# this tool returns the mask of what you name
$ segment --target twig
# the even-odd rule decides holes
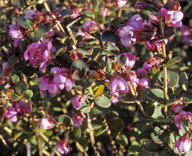
[[[132,95],[133,95],[134,98],[141,111],[146,118],[148,118],[148,116],[144,110],[144,109],[140,102],[137,98],[137,96],[131,84],[129,83],[131,82],[127,82],[128,85]]]
[[[35,117],[33,113],[34,112],[31,113],[32,117],[32,123],[34,130],[33,130],[35,134],[36,140],[37,143],[39,156],[43,156],[41,149],[41,147],[38,136],[38,131],[35,124]],[[29,102],[31,111],[33,110],[32,107],[32,102],[30,98]]]
[[[164,104],[166,105],[167,103],[168,94],[168,90],[167,75],[167,66],[166,68],[165,64],[164,62],[163,67],[163,71],[164,79],[163,85],[164,83]],[[166,58],[166,51],[165,42],[163,41],[161,41],[162,51],[162,56],[164,61],[165,62]],[[160,27],[161,35],[164,39],[164,31],[162,19],[160,16]],[[164,116],[165,118],[169,117],[167,115],[167,107],[168,106],[164,106]]]
[[[31,146],[30,142],[27,141],[25,145],[26,145],[27,155],[27,156],[31,156]]]
[[[121,7],[118,12],[118,17],[121,17],[123,9],[123,7]]]
[[[97,54],[93,59],[95,62],[97,59],[101,54],[104,49],[106,49],[106,48],[108,44],[108,42],[104,42],[106,43],[102,46],[100,50]]]
[[[91,119],[89,115],[89,113],[87,113],[87,117],[88,127],[88,131],[90,135],[91,144],[94,150],[96,156],[100,156],[99,150],[98,152],[96,145],[95,144],[94,132],[93,129],[91,122]]]
[[[113,139],[111,135],[111,130],[110,130],[106,120],[107,119],[103,117],[103,123],[105,127],[105,129],[111,144],[113,149],[113,154],[117,156],[119,155],[119,153],[117,149],[117,147],[114,140]]]

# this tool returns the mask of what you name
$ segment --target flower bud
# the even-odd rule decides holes
[[[14,13],[16,14],[14,15],[20,15],[22,13],[18,10],[20,9],[15,9]]]
[[[71,99],[71,102],[73,106],[73,108],[78,108],[84,103],[86,99],[86,95],[77,95]]]
[[[39,126],[43,129],[51,129],[55,127],[55,122],[54,118],[50,117],[45,117],[40,119],[39,120]]]
[[[167,2],[164,6],[167,10],[180,10],[181,9],[181,5],[180,4],[178,1],[171,1]]]
[[[183,154],[190,151],[191,147],[191,141],[188,135],[181,137],[175,144],[175,148],[182,154]]]
[[[139,1],[135,3],[135,8],[138,9],[144,9],[146,7],[146,3],[141,1]]]
[[[56,148],[57,151],[62,154],[68,154],[70,150],[69,141],[68,143],[68,138],[63,138],[65,139],[60,140],[57,145]]]
[[[82,125],[83,121],[85,118],[85,116],[83,112],[77,111],[73,111],[72,114],[73,115],[72,118],[74,125],[80,127]]]

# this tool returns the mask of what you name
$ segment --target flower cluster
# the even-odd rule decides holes
[[[147,23],[143,23],[143,19],[141,18],[139,14],[135,14],[137,15],[132,16],[129,20],[125,26],[120,27],[117,31],[117,33],[119,37],[121,42],[125,47],[129,48],[136,43],[140,43],[141,42],[150,40],[152,36],[153,31],[151,26]]]
[[[70,76],[68,73],[68,69],[64,68],[54,67],[51,69],[51,72],[55,75],[50,75],[44,76],[40,78],[40,85],[39,87],[41,91],[45,91],[48,90],[49,92],[50,93],[54,95],[58,93],[57,92],[60,90],[63,90],[64,88],[68,91],[70,91],[73,87],[74,82],[75,82]]]
[[[16,101],[18,102],[14,102],[13,101],[12,106],[8,106],[6,110],[4,112],[4,116],[8,119],[13,122],[17,122],[18,120],[18,115],[23,115],[27,114],[31,112],[29,104],[22,101]]]

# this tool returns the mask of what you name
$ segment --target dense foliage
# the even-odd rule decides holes
[[[119,0],[54,0],[50,1],[42,0],[5,0],[0,2],[0,95],[0,155],[64,155],[113,155],[170,156],[186,154],[191,155],[192,135],[192,85],[191,79],[192,75],[192,19],[191,0],[174,1],[170,0],[141,0],[137,1]]]

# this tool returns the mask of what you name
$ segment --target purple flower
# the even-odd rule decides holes
[[[85,101],[86,99],[86,95],[77,95],[71,99],[71,102],[73,106],[74,109],[75,107],[75,109],[80,107]]]
[[[122,77],[118,76],[115,76],[111,78],[110,83],[110,94],[112,94],[112,95],[116,93],[128,93],[129,92],[129,88],[127,83]]]
[[[5,117],[9,120],[13,122],[17,122],[18,118],[17,116],[17,112],[15,108],[8,106],[6,110],[4,112]]]
[[[125,27],[120,27],[117,31],[119,37],[121,42],[125,47],[129,48],[134,44],[136,43],[136,37],[134,35],[134,28],[130,26],[123,26]]]
[[[191,112],[179,111],[181,112],[174,117],[174,121],[177,128],[178,127],[180,130],[181,126],[181,121],[184,120],[188,120],[191,124],[192,122],[192,113]]]
[[[12,70],[12,66],[11,68],[8,64],[8,62],[4,62],[2,65],[4,75],[8,75]]]
[[[46,65],[51,58],[51,54],[54,50],[54,46],[53,48],[52,43],[51,41],[48,41],[48,43],[33,43],[30,45],[28,47],[24,54],[24,58],[25,60],[29,60],[30,63],[35,66],[39,66],[40,64],[39,70],[40,68],[40,71],[44,70],[46,66]]]
[[[146,78],[142,78],[140,79],[139,80],[139,87],[144,88],[150,88],[148,79]]]
[[[73,111],[72,114],[73,115],[72,118],[74,125],[80,127],[81,126],[84,119],[85,119],[85,114],[84,116],[83,112],[77,111]]]
[[[181,28],[182,34],[183,40],[182,38],[183,43],[189,46],[191,46],[192,44],[191,40],[192,42],[192,34],[189,30],[189,28],[183,25]]]
[[[105,7],[101,7],[100,10],[101,8],[101,13],[100,14],[104,17],[110,16],[111,12],[111,10],[109,10],[109,9]]]
[[[154,14],[150,14],[149,17],[149,23],[154,26],[157,27],[159,26],[159,19],[158,15]]]
[[[54,83],[56,82],[54,82],[52,77],[46,76],[44,76],[40,78],[40,86],[39,87],[41,91],[45,91],[48,90],[48,92],[54,95],[58,93],[57,92],[59,91],[59,88],[57,84]]]
[[[55,74],[54,79],[53,78],[54,83],[58,85],[59,89],[61,90],[65,88],[67,91],[71,91],[71,89],[72,89],[75,82],[69,75],[68,73],[68,69],[64,68],[54,67],[51,69],[51,72]]]
[[[95,21],[86,21],[83,26],[83,28],[82,26],[83,30],[89,33],[94,32],[99,30],[99,28],[97,24],[96,25]]]
[[[13,102],[12,104],[16,111],[19,113],[27,114],[31,112],[30,107],[31,106],[27,103],[22,101],[16,101],[18,102]]]
[[[46,117],[39,119],[39,123],[38,121],[40,127],[43,129],[51,129],[55,127],[55,121],[53,117]]]
[[[135,66],[136,56],[134,55],[130,52],[128,53],[124,53],[121,55],[125,55],[127,57],[126,62],[124,67],[127,69],[129,69],[133,68],[134,64]]]
[[[167,26],[172,27],[178,28],[182,26],[182,22],[181,21],[183,18],[183,13],[180,11],[176,11],[172,10],[172,11],[164,9],[166,8],[161,8],[161,16],[163,20]]]
[[[183,106],[184,106],[182,101],[177,102],[179,103],[175,103],[171,105],[171,109],[174,113],[178,113],[182,110]]]
[[[63,138],[65,139],[60,140],[57,145],[56,148],[57,151],[61,154],[68,154],[70,150],[69,141],[68,143],[68,138]]]
[[[175,144],[175,149],[176,149],[182,154],[183,154],[190,151],[191,147],[191,140],[187,134],[186,136],[182,136]]]
[[[78,34],[76,35],[79,35],[83,37],[83,38],[81,42],[83,42],[87,40],[94,39],[96,39],[94,37],[87,32],[85,30],[84,32],[80,31],[76,33]]]
[[[13,25],[9,25],[9,35],[14,41],[14,47],[19,47],[20,40],[23,38],[24,38],[24,37],[21,31],[17,26]]]
[[[113,94],[113,96],[110,101],[115,104],[115,103],[119,102],[119,100],[120,94],[117,92]]]
[[[32,20],[37,16],[41,15],[42,14],[38,11],[34,10],[27,10],[25,13],[25,18],[31,19]]]
[[[160,41],[159,43],[158,41],[151,44],[150,41],[147,41],[146,43],[145,41],[146,47],[149,51],[155,52],[159,52],[158,53],[162,50],[162,46],[160,45],[162,45]],[[167,44],[168,40],[166,40],[164,41],[165,45]],[[156,37],[152,37],[154,38],[150,38],[153,39],[159,39]]]

